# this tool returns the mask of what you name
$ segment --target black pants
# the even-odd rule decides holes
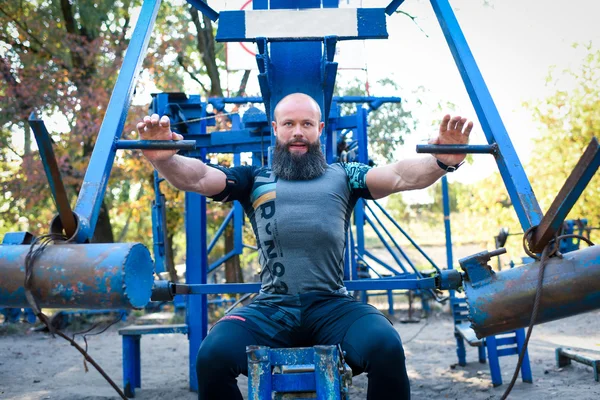
[[[238,388],[236,379],[239,374],[247,375],[246,345],[257,345],[273,347],[296,347],[339,344],[346,353],[345,359],[355,375],[366,371],[369,383],[367,395],[368,400],[410,399],[410,388],[405,366],[405,357],[400,337],[389,321],[373,307],[356,301],[349,296],[329,294],[301,294],[301,301],[295,305],[259,301],[231,313],[216,324],[202,344],[197,357],[197,370],[200,400],[241,400],[242,396]]]

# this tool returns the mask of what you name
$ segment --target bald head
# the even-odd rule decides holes
[[[307,115],[312,114],[312,117],[319,121],[321,120],[321,110],[317,102],[310,96],[303,93],[293,93],[286,96],[279,101],[274,110],[274,120],[278,121],[281,114],[293,110],[300,110],[306,113]]]

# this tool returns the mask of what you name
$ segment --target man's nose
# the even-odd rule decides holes
[[[295,125],[293,131],[293,136],[296,137],[303,137],[304,135],[300,125],[298,124],[299,125]]]

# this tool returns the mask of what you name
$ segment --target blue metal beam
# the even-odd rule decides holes
[[[40,157],[48,180],[62,226],[68,238],[72,238],[76,232],[77,226],[77,222],[73,213],[60,173],[52,145],[52,140],[47,130],[43,121],[36,118],[32,112],[29,118],[29,123],[34,133],[39,150]]]
[[[208,264],[206,243],[207,239],[206,198],[196,193],[186,192],[185,197],[186,254],[186,282],[201,285],[206,284]],[[206,337],[208,330],[208,318],[207,314],[208,306],[206,294],[187,298],[186,322],[189,328],[189,373],[191,390],[197,391],[198,385],[196,371],[196,357],[202,341]]]
[[[79,218],[79,227],[75,240],[80,243],[90,240],[93,235],[108,182],[115,156],[115,142],[122,133],[134,90],[145,54],[161,1],[157,0],[145,0],[143,4],[118,77],[90,160],[78,198],[75,211]]]
[[[205,2],[201,0],[185,0],[204,15],[205,15],[214,22],[216,22],[217,21],[219,17],[219,13],[213,9]]]
[[[394,0],[390,2],[390,3],[385,9],[386,14],[391,16],[400,6],[404,1],[405,0]]]
[[[498,145],[494,143],[490,145],[416,145],[416,153],[445,154],[497,154],[498,150]]]
[[[538,225],[542,217],[542,213],[521,163],[516,153],[496,107],[451,7],[448,0],[430,0],[463,80],[489,144],[497,143],[499,150],[497,161],[499,169],[523,229],[526,230],[532,226]]]
[[[386,20],[385,9],[381,8],[334,9],[330,8],[316,10],[314,9],[292,10],[286,15],[285,26],[281,24],[281,16],[271,16],[267,12],[259,10],[224,11],[220,12],[220,21],[216,37],[217,42],[253,42],[261,36],[272,42],[277,41],[320,41],[327,36],[337,36],[339,40],[386,39],[388,35],[386,27]],[[332,19],[342,19],[355,26],[345,26],[341,29],[329,23]],[[321,27],[316,34],[311,27],[315,25],[314,18],[321,18],[323,23],[315,23]],[[310,25],[305,22],[311,20]]]
[[[344,282],[347,289],[351,291],[358,290],[380,290],[403,289],[436,289],[435,278],[409,279],[399,279],[389,278],[387,279],[365,279],[346,281]],[[178,286],[176,294],[199,295],[232,293],[254,293],[260,291],[261,283],[235,283],[233,284],[207,284],[199,285],[191,284]]]
[[[536,230],[533,237],[530,241],[532,252],[542,252],[547,243],[553,238],[555,233],[562,227],[564,221],[572,207],[579,198],[600,166],[600,147],[597,139],[593,138],[584,153],[571,173]]]
[[[130,150],[134,149],[147,150],[192,150],[196,148],[196,141],[190,140],[118,140],[115,144],[115,148],[118,150]]]

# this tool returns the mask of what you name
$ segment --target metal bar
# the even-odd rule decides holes
[[[447,177],[443,176],[441,181],[442,187],[443,212],[444,216],[445,239],[446,253],[447,265],[447,269],[449,270],[453,269],[453,254],[451,232],[450,211],[450,206],[449,191]],[[455,290],[450,290],[449,293],[452,302],[454,302],[455,294]],[[459,347],[457,347],[457,352],[461,351]],[[461,356],[459,353],[459,360]]]
[[[197,142],[194,140],[180,140],[176,141],[168,140],[117,140],[114,147],[118,150],[129,150],[133,149],[146,150],[192,150],[196,149]]]
[[[381,242],[396,262],[404,272],[408,272],[407,271],[398,257],[393,251],[389,244],[387,243],[373,222],[368,215],[365,214],[365,219],[371,226]]]
[[[29,118],[29,123],[34,133],[44,168],[57,209],[60,220],[67,237],[70,238],[75,234],[77,227],[77,223],[69,202],[65,187],[64,186],[53,150],[52,145],[52,141],[43,121],[35,118],[32,112]]]
[[[150,254],[146,247],[138,243],[112,243],[108,244],[64,244],[47,246],[36,262],[32,274],[33,287],[32,292],[42,308],[124,309],[139,308],[143,307],[149,302],[154,279],[153,275],[154,265]],[[30,250],[31,245],[2,245],[0,249],[0,307],[29,307],[23,286],[25,278],[25,260]]]
[[[241,203],[237,200],[233,202],[233,230],[234,248],[235,254],[239,255],[243,254],[243,235],[244,213],[243,207]],[[239,115],[233,115],[232,118],[232,128],[235,127],[239,128],[240,123],[241,124],[240,120]],[[239,153],[234,155],[234,166],[241,166],[241,157]]]
[[[439,274],[441,272],[439,268],[435,263],[416,243],[387,212],[377,201],[373,200],[373,202],[388,218],[396,227],[411,243],[427,260]]]
[[[270,350],[269,347],[263,346],[254,346],[247,346],[246,349],[248,364],[248,398],[253,400],[272,399],[272,390],[271,365],[269,355]]]
[[[409,279],[386,278],[384,279],[364,279],[349,281],[344,281],[345,285],[348,290],[377,290],[400,289],[429,289],[436,288],[435,278]],[[190,295],[223,294],[227,293],[231,294],[240,293],[254,293],[259,291],[261,287],[261,283],[237,283],[233,284],[175,284],[175,294]]]
[[[225,218],[208,246],[207,253],[210,254],[216,244],[217,240],[219,239],[226,227],[229,222],[233,217],[234,213],[234,209],[232,208],[229,212]]]
[[[542,217],[542,212],[526,175],[497,109],[495,105],[450,5],[448,0],[430,0],[456,63],[489,144],[498,143],[498,154],[496,158],[499,169],[523,229],[526,230],[532,226],[538,225]]]
[[[542,252],[547,243],[552,239],[557,231],[559,231],[567,215],[587,186],[600,166],[600,148],[598,140],[593,137],[590,143],[576,165],[547,212],[542,219],[530,242],[530,247],[533,252]]]
[[[389,5],[385,8],[385,13],[390,16],[397,10],[404,1],[405,0],[392,0]]]
[[[447,154],[497,154],[498,148],[498,144],[493,144],[489,145],[416,145],[416,153]]]
[[[357,258],[364,262],[364,263],[367,267],[369,269],[374,272],[377,276],[379,278],[383,278],[381,274],[376,271],[365,259],[364,257],[359,254],[357,254]]]
[[[319,346],[314,346],[315,354],[314,353],[315,376],[315,380],[317,391],[316,395],[318,400],[341,400],[340,385],[340,379],[338,365],[338,351],[336,346]]]
[[[211,273],[212,272],[232,257],[238,254],[234,249],[229,252],[211,264],[209,266],[207,273]]]
[[[418,271],[416,267],[409,258],[406,253],[405,253],[379,218],[374,212],[372,208],[365,202],[366,207],[371,213],[371,214],[376,220],[381,227],[387,235],[400,254],[403,256],[413,270],[417,275],[421,276],[420,272]],[[405,268],[400,264],[401,268],[406,272],[407,272]]]
[[[447,177],[443,175],[441,182],[442,186],[443,208],[444,219],[445,235],[446,252],[447,264],[447,269],[453,269],[453,261],[452,240],[451,235],[450,208],[450,204],[449,191]]]
[[[490,278],[483,276],[479,279],[469,271],[468,278],[463,283],[469,304],[472,327],[479,338],[524,327],[529,325],[538,278],[540,265],[540,261],[492,274]],[[546,262],[542,292],[536,324],[538,324],[600,308],[600,246],[593,246],[584,249],[566,253],[562,258],[552,258]]]
[[[219,17],[219,13],[213,9],[205,2],[201,0],[186,0],[187,2],[203,14],[207,16],[211,21],[215,22],[217,21]]]
[[[367,250],[365,250],[365,254],[363,255],[367,256],[379,264],[383,267],[389,270],[397,275],[402,275],[397,271],[395,270],[390,266],[386,263],[375,256],[370,252]]]
[[[284,42],[318,41],[327,36],[338,36],[340,40],[375,39],[388,39],[385,10],[381,8],[330,9],[332,8],[312,9],[304,9],[286,10],[287,12],[270,15],[268,12],[254,10],[224,11],[220,12],[220,21],[215,40],[219,42],[253,42],[260,38],[268,38],[269,42]],[[286,21],[285,27],[281,29],[281,19]],[[337,20],[337,24],[330,24],[333,19]]]
[[[160,185],[161,179],[156,169],[153,174],[155,200],[152,205],[152,215],[153,247],[155,266],[155,271],[158,273],[165,272],[166,238],[165,231],[166,225],[166,221],[164,197],[160,190]]]
[[[79,218],[79,228],[76,234],[76,241],[82,243],[92,239],[113,164],[116,150],[114,144],[115,140],[119,138],[122,133],[134,90],[145,54],[161,1],[157,0],[145,0],[141,8],[137,23],[133,33],[103,121],[84,179],[78,198],[75,211]]]
[[[206,244],[207,238],[206,198],[196,193],[186,191],[185,196],[186,255],[186,283],[203,285],[207,283],[207,269],[208,265]],[[208,325],[208,318],[207,313],[208,307],[206,294],[187,298],[186,317],[186,322],[189,328],[189,369],[190,389],[194,391],[198,390],[198,384],[196,370],[196,356],[202,342],[207,335]]]

